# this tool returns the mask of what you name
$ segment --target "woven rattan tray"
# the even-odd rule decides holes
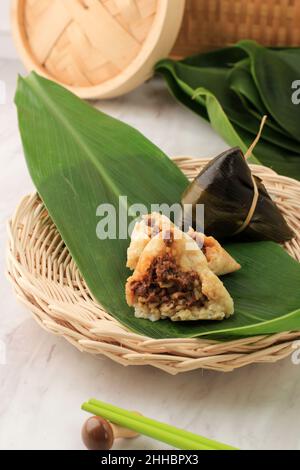
[[[179,57],[195,54],[200,52],[230,45],[242,39],[252,39],[266,46],[300,46],[300,0],[186,0],[185,12],[179,35],[171,55]]]
[[[63,337],[81,351],[104,355],[123,365],[151,365],[172,374],[200,368],[228,372],[252,363],[275,362],[289,355],[293,350],[294,341],[300,338],[300,331],[252,337],[222,343],[204,339],[176,339],[156,340],[133,333],[102,309],[90,293],[76,266],[38,196],[35,192],[22,200],[9,224],[9,244],[7,262],[9,276],[18,298],[26,305],[40,325],[46,330]],[[268,168],[256,165],[252,167],[255,174],[262,178],[267,188],[275,199],[282,212],[297,235],[295,239],[284,246],[294,258],[300,261],[300,182],[278,175]],[[187,157],[181,157],[174,160],[189,178],[195,177],[206,161]]]

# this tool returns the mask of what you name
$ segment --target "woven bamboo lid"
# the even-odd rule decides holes
[[[27,70],[35,70],[39,73],[66,86],[80,97],[89,99],[114,97],[130,91],[151,76],[154,64],[161,58],[168,55],[174,44],[183,18],[185,0],[14,0],[12,11],[12,28],[16,46]]]

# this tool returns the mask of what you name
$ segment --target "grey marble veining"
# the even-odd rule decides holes
[[[300,449],[300,408],[299,404],[300,384],[300,366],[294,366],[289,358],[277,364],[251,366],[228,374],[203,371],[196,371],[173,377],[149,367],[123,367],[101,357],[97,358],[79,352],[63,340],[45,332],[33,321],[24,307],[19,305],[4,275],[6,234],[5,224],[21,197],[33,189],[25,164],[17,128],[16,112],[12,101],[17,73],[23,69],[17,61],[1,60],[0,65],[0,80],[6,81],[7,101],[0,106],[0,154],[1,162],[0,185],[0,340],[5,341],[7,352],[7,364],[0,366],[0,449],[83,449],[79,432],[87,415],[80,410],[81,403],[92,395],[129,409],[135,409],[149,416],[244,449]],[[227,147],[208,125],[173,101],[160,81],[155,79],[127,96],[97,105],[103,110],[134,125],[168,154],[204,156],[214,155]],[[120,449],[133,448],[149,449],[166,447],[145,437],[141,437],[132,441],[119,441],[116,447]]]

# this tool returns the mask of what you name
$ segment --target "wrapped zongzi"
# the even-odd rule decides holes
[[[195,230],[199,229],[196,218],[196,208],[198,204],[204,205],[204,228],[205,234],[221,239],[233,237],[250,241],[269,240],[281,243],[293,238],[293,233],[287,224],[277,206],[268,193],[260,178],[252,175],[251,170],[240,148],[233,148],[223,153],[209,162],[186,190],[182,198],[182,202],[184,209],[184,227],[192,225]],[[200,231],[204,229],[201,225]]]

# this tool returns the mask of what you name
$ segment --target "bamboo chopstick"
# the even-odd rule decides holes
[[[166,443],[176,448],[183,450],[234,450],[233,447],[206,438],[177,428],[134,413],[94,399],[92,399],[82,405],[82,409],[98,416],[101,416],[115,424],[125,427],[152,438]]]

